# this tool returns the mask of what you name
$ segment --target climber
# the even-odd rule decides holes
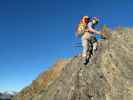
[[[91,56],[94,55],[95,51],[97,48],[97,42],[98,44],[97,39],[98,39],[99,42],[99,38],[97,38],[96,39],[96,35],[101,35],[101,32],[96,30],[95,31],[95,26],[98,24],[99,20],[99,18],[97,17],[93,17],[90,22],[89,22],[87,26],[88,26],[86,30],[87,33],[85,33],[89,35],[87,36],[88,38],[88,42],[86,43],[83,42],[87,40],[84,39],[87,39],[83,37],[82,39],[83,43],[82,42],[83,46],[83,56],[82,54],[83,59],[83,63],[86,64],[87,64]],[[88,48],[89,45],[88,44],[90,41],[92,45],[92,49],[93,50],[89,51],[89,55],[87,55],[88,50],[89,46]],[[86,57],[89,56],[88,58]]]
[[[89,27],[89,29],[91,29],[91,26],[94,29],[94,31],[92,32],[93,36],[92,36],[93,38],[92,39],[95,39],[94,43],[93,43],[93,56],[95,54],[95,52],[98,49],[102,48],[102,42],[103,42],[103,40],[105,40],[105,38],[104,35],[106,35],[102,31],[101,32],[95,30],[95,25],[97,25],[99,21],[99,18],[98,17],[93,17],[90,23],[88,24],[89,26],[88,27]],[[90,25],[89,25],[90,24]],[[91,31],[92,31],[92,30]]]
[[[77,30],[77,35],[81,37],[82,45],[83,49],[82,54],[83,64],[87,64],[91,54],[92,54],[92,53],[88,55],[87,54],[89,49],[89,45],[90,41],[94,43],[92,43],[93,45],[93,49],[91,50],[95,51],[96,49],[97,44],[96,39],[96,34],[101,34],[99,31],[95,30],[95,25],[97,25],[99,21],[100,20],[96,17],[93,17],[91,21],[90,18],[87,16],[83,16],[81,19],[80,24],[78,26],[76,32]]]
[[[77,35],[76,33],[76,35],[81,37],[81,39],[83,50],[82,54],[83,62],[85,65],[87,62],[87,53],[89,46],[89,37],[88,28],[88,24],[90,20],[91,19],[87,16],[83,16],[81,19],[81,20],[76,30]]]

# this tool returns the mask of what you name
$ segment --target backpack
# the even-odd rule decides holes
[[[76,35],[81,37],[84,33],[86,28],[87,28],[87,26],[80,22],[77,27],[76,30]]]

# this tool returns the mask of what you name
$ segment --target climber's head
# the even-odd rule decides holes
[[[83,16],[81,19],[82,23],[87,24],[89,23],[90,18],[87,16]]]
[[[99,20],[99,18],[97,17],[93,17],[92,20],[92,24],[94,25],[98,24]]]

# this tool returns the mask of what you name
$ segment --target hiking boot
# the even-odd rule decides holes
[[[82,61],[85,66],[88,62],[87,63],[87,58],[85,56]]]

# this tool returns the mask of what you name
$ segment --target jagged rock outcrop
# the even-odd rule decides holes
[[[103,44],[103,48],[97,53],[97,57],[92,58],[92,63],[87,65],[86,66],[82,64],[82,60],[80,55],[76,56],[62,64],[58,64],[58,66],[62,66],[60,70],[57,71],[57,72],[52,79],[50,78],[45,80],[47,72],[44,72],[46,73],[40,75],[30,86],[22,90],[17,96],[12,99],[15,100],[133,100],[133,47],[133,29],[129,28],[120,28],[112,32],[112,36],[109,40],[105,40]],[[44,81],[40,81],[43,79],[44,77]],[[40,86],[42,88],[39,90]],[[34,91],[36,93],[31,93]]]

